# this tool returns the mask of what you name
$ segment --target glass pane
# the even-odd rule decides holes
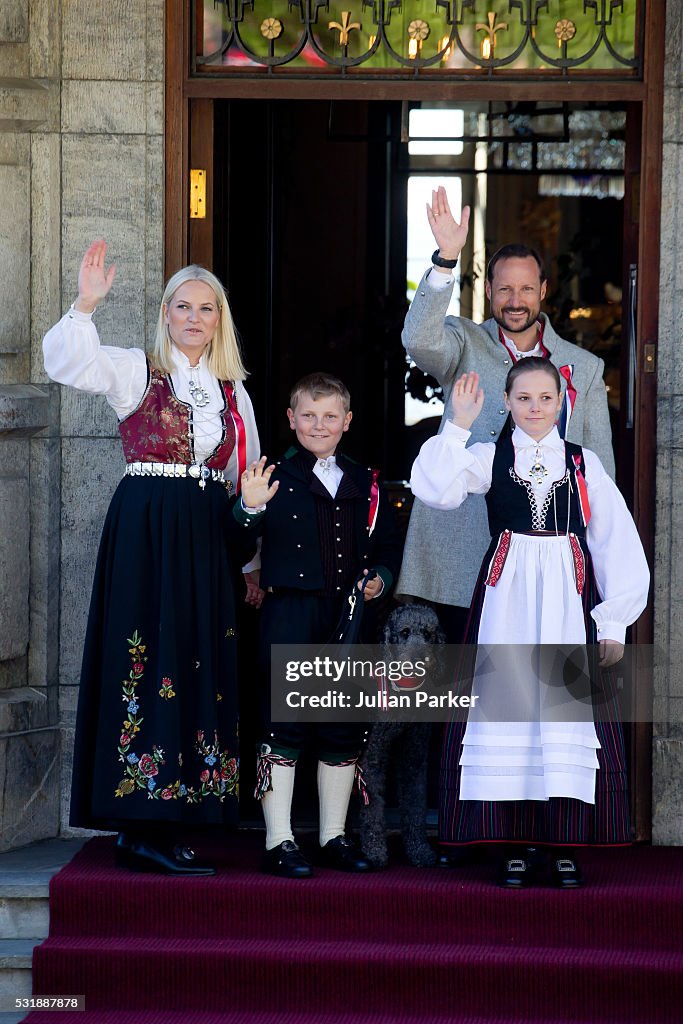
[[[508,0],[443,0],[426,6],[421,0],[331,0],[326,6],[292,0],[193,0],[197,40],[196,71],[252,71],[284,68],[317,76],[342,71],[380,76],[383,71],[427,74],[471,71],[481,77],[482,69],[493,74],[534,70],[541,75],[562,75],[600,71],[628,79],[640,74],[640,37],[642,19],[637,19],[638,0],[625,0],[618,4],[596,0],[551,0],[510,4]]]
[[[428,261],[435,244],[425,211],[426,203],[431,202],[432,190],[442,185],[446,186],[450,206],[455,218],[460,220],[462,204],[462,181],[460,177],[443,175],[433,177],[425,175],[409,177],[407,199],[407,298],[412,301],[420,279],[429,265]],[[427,386],[423,399],[414,397],[407,389],[405,399],[405,422],[407,426],[415,425],[423,419],[442,415],[444,406],[441,399],[433,396],[431,389]],[[460,312],[460,291],[457,268],[456,267],[455,284],[446,315],[458,316]],[[409,372],[415,368],[415,364],[408,360]],[[415,371],[417,376],[424,377],[419,371]],[[462,114],[461,110],[449,112]]]

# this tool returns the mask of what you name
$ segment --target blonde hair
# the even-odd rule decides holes
[[[290,408],[295,411],[299,400],[304,393],[309,393],[315,402],[320,398],[335,395],[341,399],[345,414],[350,411],[350,394],[345,384],[338,378],[323,372],[315,372],[302,378],[293,386],[290,396]]]
[[[218,278],[206,268],[193,264],[179,270],[167,282],[161,302],[153,349],[150,360],[153,366],[164,373],[170,373],[174,371],[173,350],[174,344],[169,332],[165,312],[178,288],[189,281],[197,281],[207,284],[214,292],[219,312],[219,319],[214,336],[208,347],[207,366],[211,374],[220,380],[244,380],[247,375],[241,356],[238,339],[224,288]]]

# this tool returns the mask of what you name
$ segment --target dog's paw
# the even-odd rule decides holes
[[[435,852],[427,842],[421,842],[423,843],[406,845],[406,854],[410,863],[414,866],[419,868],[436,866],[437,857]]]

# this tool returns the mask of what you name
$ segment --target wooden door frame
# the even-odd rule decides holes
[[[395,80],[375,81],[328,79],[320,81],[230,76],[190,78],[190,0],[165,0],[165,157],[164,256],[166,277],[193,258],[210,264],[213,223],[211,181],[207,189],[206,220],[189,222],[189,155],[201,156],[210,174],[213,131],[213,101],[220,99],[299,99],[362,100],[447,99],[458,101],[520,100],[594,101],[598,92],[601,100],[641,105],[641,155],[639,205],[638,348],[636,375],[637,384],[634,450],[634,513],[650,565],[654,562],[656,435],[656,357],[658,334],[661,190],[664,69],[661,56],[666,27],[666,3],[650,2],[645,19],[643,81],[634,82],[595,82],[549,79],[519,82],[507,80]],[[636,793],[636,828],[639,839],[649,837],[651,813],[651,725],[644,723],[634,725],[633,780]],[[652,600],[634,630],[634,641],[643,645],[653,643],[654,617]],[[654,346],[654,363],[646,363],[644,353],[646,343]]]

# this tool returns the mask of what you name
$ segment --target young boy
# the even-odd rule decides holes
[[[261,651],[265,685],[270,686],[270,646],[277,643],[326,644],[341,615],[344,595],[362,573],[378,573],[365,585],[364,600],[373,600],[391,585],[400,565],[401,547],[386,494],[376,481],[377,474],[336,451],[352,420],[349,391],[339,379],[321,372],[302,378],[292,389],[287,415],[297,440],[277,465],[265,468],[265,459],[251,465],[242,479],[242,504],[234,506],[237,520],[262,536],[260,586],[267,591],[262,610]],[[347,872],[369,872],[371,864],[345,835],[345,823],[364,731],[362,725],[333,723],[271,723],[259,753],[257,796],[261,798],[266,827],[266,850],[262,871],[291,879],[309,877],[313,871],[295,843],[291,827],[291,806],[296,765],[300,749],[311,738],[317,744],[321,864]]]

